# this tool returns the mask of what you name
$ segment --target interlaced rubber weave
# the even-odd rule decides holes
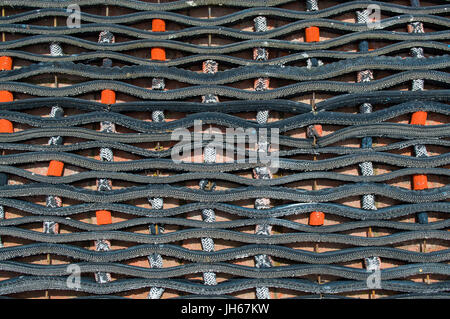
[[[0,19],[0,215],[0,297],[9,298],[251,298],[450,298],[450,103],[450,3],[446,1],[364,1],[296,0],[176,0],[172,1],[106,0],[0,0],[2,15]],[[230,129],[246,131],[243,150],[223,138]],[[181,162],[175,160],[180,144],[191,147]],[[275,167],[263,161],[261,155],[277,159]],[[261,132],[270,132],[269,137],[254,139]],[[204,138],[197,142],[199,128]]]

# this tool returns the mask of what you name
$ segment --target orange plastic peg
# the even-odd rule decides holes
[[[427,176],[425,175],[414,175],[413,178],[413,184],[414,190],[423,190],[428,188]]]
[[[320,226],[324,224],[324,222],[325,214],[322,212],[315,211],[310,214],[309,223],[312,226]]]
[[[165,61],[166,59],[166,53],[164,49],[160,48],[151,48],[151,59],[154,60],[161,61]]]
[[[13,133],[13,125],[11,121],[4,119],[0,119],[0,133]]]
[[[7,56],[1,56],[0,59],[0,70],[3,71],[7,71],[12,70],[12,66],[13,62],[12,58]]]
[[[64,167],[64,163],[59,161],[53,160],[51,162],[50,160],[49,167],[47,172],[47,176],[62,176],[63,171]]]
[[[152,31],[155,32],[162,32],[166,31],[165,26],[165,21],[161,19],[153,19],[152,22]]]
[[[319,42],[320,40],[320,32],[318,27],[309,27],[305,29],[305,38],[306,42]]]
[[[103,90],[101,94],[101,103],[108,104],[112,104],[116,103],[116,95],[114,91],[107,89],[108,90]]]
[[[0,102],[12,102],[13,100],[13,94],[11,92],[7,91],[0,91]]]
[[[112,223],[112,219],[111,214],[109,211],[103,210],[98,210],[100,211],[96,211],[97,225],[101,225],[110,224]]]
[[[416,125],[424,125],[426,124],[427,116],[427,112],[423,111],[418,111],[414,113],[413,112],[411,119],[411,124]]]

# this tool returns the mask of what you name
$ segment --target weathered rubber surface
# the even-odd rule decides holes
[[[305,52],[299,53],[292,53],[286,56],[278,57],[265,61],[258,61],[217,53],[198,53],[164,62],[165,66],[180,66],[197,62],[200,63],[205,60],[212,59],[221,62],[239,65],[282,65],[300,61],[304,61],[310,58],[345,59],[350,59],[362,57],[374,57],[396,53],[418,46],[440,52],[442,54],[449,54],[450,48],[446,44],[435,41],[412,41],[406,41],[396,42],[374,50],[362,53],[360,52],[350,52],[335,50],[316,50],[310,49],[306,55]],[[157,61],[145,59],[122,53],[108,50],[87,52],[74,55],[58,56],[43,55],[24,51],[6,49],[1,51],[6,55],[32,61],[43,62],[63,62],[68,61],[73,62],[84,61],[88,62],[92,60],[106,58],[114,59],[123,62],[141,65],[158,66],[162,65],[161,61]]]
[[[331,233],[370,227],[378,227],[402,230],[434,230],[445,229],[450,223],[448,220],[437,222],[429,223],[423,226],[412,223],[378,220],[368,220],[349,222],[342,224],[324,226],[320,229],[307,225],[287,220],[275,218],[259,218],[239,219],[232,221],[210,223],[173,217],[148,217],[136,218],[127,221],[104,225],[94,225],[70,219],[54,216],[43,217],[41,216],[28,216],[21,218],[14,218],[0,222],[0,227],[11,226],[18,226],[46,220],[52,221],[82,230],[90,231],[119,230],[141,225],[152,224],[174,225],[188,227],[214,229],[230,229],[248,226],[253,226],[265,221],[269,220],[272,225],[282,226],[289,229],[305,232],[316,233]]]
[[[256,47],[291,50],[303,50],[307,51],[314,50],[324,50],[340,46],[362,40],[371,40],[382,38],[389,41],[431,41],[448,40],[450,36],[447,31],[438,31],[427,34],[393,32],[381,30],[374,31],[364,31],[343,35],[339,37],[313,44],[305,42],[298,42],[272,39],[262,40],[247,40],[221,46],[211,46],[211,47],[185,43],[181,41],[169,40],[158,40],[148,39],[136,40],[111,44],[99,43],[64,35],[37,35],[18,40],[13,40],[0,43],[0,50],[14,49],[37,44],[57,42],[89,50],[108,51],[112,51],[116,52],[155,47],[155,46],[189,53],[218,54],[228,54]]]
[[[47,243],[39,243],[18,246],[17,248],[6,247],[0,251],[0,261],[15,258],[49,253],[93,262],[108,262],[121,261],[155,253],[192,262],[223,262],[263,254],[303,263],[318,264],[331,264],[357,260],[370,256],[376,256],[403,261],[419,263],[424,262],[445,262],[449,260],[450,250],[448,249],[437,252],[421,253],[396,248],[372,246],[341,249],[337,251],[331,251],[319,254],[308,251],[273,245],[257,244],[244,245],[237,248],[229,248],[213,252],[205,252],[197,250],[190,250],[173,244],[160,244],[156,245],[148,244],[135,245],[130,248],[113,250],[105,252],[90,250],[71,245]]]
[[[84,279],[77,290],[97,294],[109,294],[155,286],[191,293],[203,295],[220,295],[258,287],[266,287],[290,289],[296,291],[303,291],[316,294],[323,293],[331,294],[336,293],[360,291],[367,289],[367,285],[366,281],[335,281],[325,285],[314,283],[307,280],[283,279],[260,279],[256,280],[246,279],[236,279],[221,283],[215,286],[206,286],[202,284],[181,280],[135,279],[113,281],[107,285],[85,280]],[[23,277],[2,281],[0,284],[0,294],[7,294],[45,289],[64,289],[67,285],[65,277],[33,277],[23,276]],[[387,280],[384,284],[385,289],[400,292],[425,293],[435,293],[444,292],[449,289],[450,282],[442,282],[430,284],[403,281]]]
[[[161,77],[186,83],[199,85],[204,84],[210,85],[231,83],[239,81],[261,77],[266,77],[298,81],[321,80],[363,70],[364,68],[401,71],[406,70],[413,70],[444,69],[450,67],[450,58],[447,54],[442,56],[429,58],[425,61],[419,61],[413,58],[381,57],[365,57],[330,63],[316,70],[305,67],[293,67],[287,66],[283,67],[267,65],[263,66],[243,66],[212,74],[199,73],[174,67],[154,66],[129,66],[110,68],[99,67],[67,62],[41,63],[10,71],[0,73],[0,81],[12,81],[24,79],[35,75],[52,73],[73,75],[91,79],[120,80],[153,77]]]
[[[301,30],[311,25],[328,29],[342,31],[360,32],[371,30],[370,26],[366,24],[359,24],[337,21],[330,19],[310,19],[306,20],[293,22],[286,25],[262,32],[255,33],[251,31],[244,31],[222,26],[197,26],[185,28],[177,31],[153,32],[126,26],[108,23],[93,23],[81,25],[79,28],[72,28],[67,26],[57,27],[53,27],[19,24],[0,24],[0,32],[6,32],[27,34],[31,34],[35,35],[40,34],[58,35],[79,34],[91,32],[100,32],[106,29],[116,34],[120,34],[139,39],[157,39],[164,40],[191,37],[205,34],[209,34],[237,39],[269,39],[282,37]],[[398,25],[403,25],[412,20],[448,28],[450,25],[450,19],[442,17],[429,15],[404,15],[396,17],[388,18],[380,21],[380,28],[385,29],[394,28]]]
[[[150,3],[137,0],[78,0],[77,3],[81,6],[110,5],[145,11],[151,11],[160,10],[169,11],[197,6],[220,5],[241,7],[243,8],[247,7],[251,8],[256,7],[272,7],[289,3],[296,0],[245,0],[238,2],[231,0],[197,0],[193,2],[186,0],[179,0],[167,3]],[[375,3],[381,5],[385,10],[397,13],[405,12],[410,13],[419,13],[423,12],[436,13],[440,13],[445,12],[446,5],[427,7],[423,8],[419,7],[414,8],[395,4],[387,4],[380,1],[356,1],[344,4],[349,1],[342,0],[343,3],[330,8],[309,13],[309,15],[319,15],[323,13],[329,14],[333,12],[339,13],[348,10],[363,9],[367,8],[368,3]],[[70,0],[53,1],[51,0],[38,0],[31,2],[23,0],[4,0],[5,5],[19,6],[31,8],[67,8],[68,4],[71,4]]]
[[[184,15],[173,12],[162,11],[154,12],[147,8],[144,12],[138,12],[116,16],[105,17],[84,12],[80,12],[80,18],[82,22],[103,23],[126,24],[134,22],[146,21],[150,19],[157,18],[177,22],[184,25],[201,26],[224,25],[239,21],[260,15],[292,20],[300,20],[312,18],[325,18],[335,16],[358,9],[363,9],[367,8],[367,1],[348,1],[338,5],[317,11],[304,12],[273,7],[262,6],[258,8],[251,8],[245,9],[229,14],[217,18],[203,19]],[[44,17],[50,17],[59,16],[68,17],[70,13],[66,11],[66,6],[58,7],[57,5],[52,8],[48,7],[44,9],[33,10],[5,17],[1,21],[7,23],[13,23],[24,22]],[[403,14],[423,15],[428,14],[442,14],[447,12],[447,6],[414,7],[404,6],[385,2],[371,1],[371,3],[377,3],[384,12]],[[123,2],[115,3],[123,6]],[[43,4],[36,6],[44,8]]]
[[[209,202],[205,203],[198,202],[190,204],[186,204],[173,208],[161,210],[157,210],[125,204],[115,203],[100,203],[76,204],[65,207],[53,208],[44,207],[41,205],[15,199],[1,198],[0,203],[3,205],[15,208],[37,215],[70,216],[70,215],[94,210],[105,209],[121,212],[137,216],[151,216],[154,214],[164,217],[170,217],[201,209],[208,208],[215,209],[235,215],[253,218],[268,218],[279,217],[302,214],[311,211],[318,210],[340,216],[360,220],[386,220],[405,216],[413,214],[422,210],[430,210],[445,213],[450,213],[450,205],[446,202],[439,202],[408,204],[397,205],[379,209],[376,214],[357,208],[349,206],[331,203],[300,203],[284,205],[279,206],[262,211],[243,207],[231,204]]]
[[[183,187],[157,184],[153,185],[129,187],[104,193],[97,191],[65,185],[57,185],[38,183],[31,183],[24,185],[16,185],[0,186],[3,198],[19,197],[49,194],[89,202],[114,203],[147,197],[153,195],[159,197],[172,198],[202,202],[229,202],[252,198],[275,198],[298,202],[323,202],[334,201],[351,196],[360,195],[368,193],[380,195],[405,202],[414,203],[434,202],[450,198],[450,186],[446,186],[419,191],[415,191],[389,185],[373,183],[362,183],[348,184],[341,186],[313,191],[283,187],[248,186],[210,193],[206,191]]]
[[[82,271],[81,290],[89,299],[123,298],[129,293],[158,286],[180,294],[179,298],[229,298],[261,287],[286,289],[299,299],[327,298],[344,299],[371,292],[366,282],[371,272],[343,264],[359,264],[365,257],[381,257],[381,285],[387,299],[450,298],[450,170],[449,77],[450,57],[450,4],[437,1],[427,7],[399,5],[381,1],[346,1],[315,11],[299,11],[282,8],[295,0],[178,0],[159,4],[135,0],[77,0],[82,9],[100,5],[126,9],[127,13],[106,17],[81,10],[81,28],[47,26],[38,22],[55,17],[68,17],[69,0],[3,0],[2,5],[20,10],[0,18],[0,32],[16,35],[0,43],[0,54],[22,62],[10,71],[0,71],[0,89],[14,93],[15,101],[0,104],[0,118],[13,122],[16,132],[0,135],[0,175],[15,181],[0,187],[0,207],[6,211],[6,219],[0,219],[0,238],[17,244],[0,247],[0,271],[10,276],[0,282],[0,299],[16,294],[52,290],[67,291],[67,264],[43,265],[27,261],[48,254],[76,262]],[[269,154],[278,156],[279,173],[270,178],[251,178],[252,170],[265,166],[263,162],[172,162],[173,130],[193,128],[197,120],[213,127],[279,130],[279,153],[270,148]],[[377,30],[365,24],[340,21],[373,4],[380,6],[383,17]],[[208,19],[196,18],[183,14],[185,8],[217,6],[232,8],[223,16]],[[33,172],[34,167],[47,166],[50,160],[62,161],[73,172],[59,177]],[[112,212],[113,224],[93,225],[79,219],[81,215],[92,217],[98,209]],[[303,37],[305,27],[317,26],[329,39],[312,43],[288,40]],[[371,193],[384,204],[369,211],[348,203]],[[183,241],[200,243],[204,237],[229,247],[206,251],[185,247]],[[130,261],[155,254],[163,257],[163,268],[129,265]],[[262,254],[284,264],[263,268],[240,264]],[[117,92],[118,102],[111,105],[88,99],[106,88]],[[157,47],[164,48],[171,59],[159,62],[135,53]],[[271,28],[259,32],[240,29],[258,17],[272,19]],[[418,191],[403,187],[415,175],[427,175],[429,188]],[[210,286],[188,278],[209,272],[226,279]],[[165,20],[169,28],[164,32],[153,32],[141,26],[156,18]],[[34,227],[44,221],[56,223],[66,231],[56,234],[45,233]],[[211,208],[221,219],[211,222],[186,217]],[[304,222],[312,211],[325,213],[325,225],[318,227]],[[155,197],[177,205],[155,209],[139,203]],[[428,112],[428,125],[410,125],[411,112]],[[209,35],[226,40],[223,45],[205,46],[193,40]],[[121,158],[103,162],[88,154],[98,154],[98,149],[108,149]],[[61,197],[62,207],[51,207],[34,200],[51,195]],[[248,89],[245,83],[268,78],[271,85],[268,90]],[[116,43],[98,43],[95,37],[105,29],[116,35]],[[102,178],[112,182],[112,190],[103,193],[89,187]],[[197,72],[204,61],[212,59],[220,65],[218,72]],[[48,45],[55,42],[74,54],[48,55]],[[99,240],[112,242],[110,251],[94,251],[88,244]],[[270,236],[247,232],[261,224],[277,229]],[[203,181],[212,181],[221,187],[213,192],[190,186]],[[66,111],[62,118],[40,116],[56,105]],[[322,136],[299,135],[318,123],[325,129]],[[265,209],[250,208],[254,199],[271,199],[272,206]],[[101,284],[94,281],[94,273],[110,273],[116,280]],[[423,23],[426,33],[407,32],[406,26],[414,21]],[[374,175],[358,174],[355,169],[367,162],[373,163]],[[416,157],[409,154],[416,145],[426,145],[429,156]],[[377,40],[376,49],[354,50],[342,49]],[[41,83],[56,76],[68,83],[55,88]],[[113,122],[118,132],[100,132],[98,123]],[[269,51],[269,59],[251,58],[255,47]],[[317,243],[332,249],[318,253],[301,247]],[[427,223],[411,222],[411,218],[424,211],[431,217]],[[356,81],[356,75],[367,70],[374,72],[371,81]],[[432,251],[409,250],[408,246],[421,244],[426,240]],[[168,226],[169,232],[148,233],[149,225]],[[270,111],[270,121],[253,120],[258,111]],[[406,53],[422,47],[425,58],[406,57]],[[202,151],[213,140],[209,137],[191,148]],[[65,144],[47,145],[48,137],[63,137]],[[318,275],[335,278],[320,285],[311,279]],[[168,87],[154,90],[152,80],[161,78]],[[410,280],[427,274],[434,280],[429,284]],[[218,96],[219,103],[200,103],[201,97]],[[361,236],[369,227],[381,233],[373,237]],[[306,102],[313,92],[321,96],[315,105]],[[160,110],[168,120],[156,121],[151,115]],[[324,187],[311,191],[313,181],[325,181]],[[423,79],[425,91],[409,89]],[[370,113],[359,111],[365,102],[373,107]],[[371,138],[370,147],[359,147],[363,138]],[[175,266],[165,266],[166,259],[181,262]],[[30,47],[42,47],[41,53],[30,52]],[[246,149],[244,153],[248,159],[256,152]],[[105,58],[111,59],[112,66],[102,66]],[[152,143],[164,146],[157,149],[148,147]],[[230,150],[223,142],[215,146]]]
[[[226,101],[212,105],[206,107],[204,103],[173,101],[150,101],[128,102],[106,105],[98,102],[75,98],[65,97],[48,98],[44,97],[22,100],[18,100],[8,103],[0,103],[0,109],[5,110],[21,110],[45,107],[50,103],[54,104],[61,107],[83,110],[99,111],[107,109],[112,112],[137,111],[172,110],[176,110],[189,113],[202,112],[209,110],[212,112],[231,113],[246,111],[256,111],[261,104],[261,101],[243,101],[239,100],[231,101]],[[450,100],[450,89],[445,90],[415,91],[391,91],[369,92],[361,92],[339,95],[317,103],[316,108],[319,111],[329,111],[336,110],[343,107],[358,106],[362,103],[370,102],[384,105],[394,103],[404,103],[408,104],[413,103],[417,106],[417,110],[427,110],[427,105],[431,102],[446,102]],[[282,111],[295,114],[311,112],[311,106],[305,103],[282,99],[278,100],[268,100],[264,101],[266,107],[271,110]]]
[[[383,79],[362,83],[351,83],[335,81],[309,81],[292,84],[270,90],[260,91],[251,91],[220,85],[200,85],[184,88],[179,88],[165,91],[159,90],[151,90],[123,82],[111,80],[94,80],[63,87],[55,88],[47,87],[28,83],[5,81],[0,83],[0,90],[23,93],[36,96],[52,96],[56,97],[69,96],[75,96],[98,91],[106,87],[118,92],[125,93],[142,99],[165,100],[174,100],[192,97],[197,97],[203,94],[214,94],[226,97],[239,99],[258,100],[273,99],[291,97],[297,94],[314,91],[347,92],[345,93],[368,92],[389,88],[416,79],[422,79],[436,82],[443,87],[450,82],[450,76],[445,72],[425,70],[419,70],[417,71],[407,71],[385,77]]]

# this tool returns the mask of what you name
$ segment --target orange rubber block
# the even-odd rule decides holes
[[[47,176],[55,176],[59,177],[62,176],[63,171],[64,167],[64,163],[59,161],[53,160],[51,161],[50,161],[47,173]]]
[[[161,48],[151,48],[151,58],[152,60],[161,61],[165,61],[166,59],[166,54],[165,49]]]
[[[101,103],[106,104],[112,104],[116,103],[116,95],[114,91],[110,90],[103,90],[101,93]]]
[[[12,102],[13,100],[13,94],[11,92],[7,91],[0,91],[0,102]]]
[[[152,32],[165,32],[166,30],[165,25],[165,21],[161,19],[153,19],[152,22]]]
[[[320,226],[324,224],[325,214],[322,212],[315,211],[310,214],[309,223],[309,225],[314,226]]]
[[[421,190],[428,189],[428,185],[427,176],[425,175],[414,175],[413,178],[413,189],[416,190]]]
[[[100,211],[96,211],[97,226],[98,225],[100,225],[111,224],[112,222],[111,212],[104,210],[98,210]]]
[[[318,27],[309,27],[305,29],[305,41],[308,42],[319,42],[320,40],[320,32]]]
[[[424,125],[426,124],[427,116],[427,112],[423,111],[418,111],[412,114],[412,115],[410,124],[415,125]]]
[[[0,133],[13,133],[14,131],[12,122],[6,119],[0,119]]]
[[[0,59],[0,70],[3,71],[7,71],[12,70],[12,66],[13,62],[12,58],[7,56],[1,56]]]

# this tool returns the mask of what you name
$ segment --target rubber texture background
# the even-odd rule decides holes
[[[450,4],[446,1],[420,1],[418,8],[409,1],[352,1],[318,0],[319,11],[307,11],[306,1],[282,0],[221,1],[211,0],[146,1],[118,0],[96,1],[0,0],[4,15],[0,20],[0,32],[5,36],[0,45],[0,55],[13,58],[13,70],[0,72],[0,90],[13,92],[14,102],[0,102],[0,118],[13,122],[15,132],[0,134],[0,173],[7,177],[8,185],[0,185],[0,203],[5,215],[0,221],[0,297],[5,298],[148,298],[155,289],[164,289],[161,298],[255,298],[267,288],[269,298],[450,298],[450,191],[449,187],[450,169],[450,73]],[[197,120],[203,121],[203,131],[231,128],[280,130],[278,151],[279,168],[271,178],[254,178],[260,163],[240,163],[218,154],[214,163],[205,163],[202,154],[210,141],[202,141],[186,163],[173,163],[171,155],[176,143],[171,134],[179,128],[192,132]],[[365,280],[372,274],[366,270],[363,259],[376,256],[381,259],[381,288],[371,289]],[[379,30],[357,21],[357,11],[365,10],[371,4],[382,10]],[[67,5],[78,2],[81,9],[80,29],[67,27]],[[67,287],[67,266],[76,263],[81,269],[81,289]],[[50,160],[64,161],[64,173],[60,177],[46,176]],[[320,42],[305,43],[305,27],[320,27]],[[427,175],[429,189],[413,190],[412,176]],[[428,113],[426,125],[410,125],[411,115],[421,110]],[[326,214],[323,226],[309,226],[309,214],[314,211]],[[96,210],[111,211],[112,224],[97,225]],[[116,104],[101,104],[100,91],[114,90],[117,98]],[[107,29],[115,35],[115,43],[98,43],[99,33]],[[202,72],[202,63],[208,59],[218,62],[218,73]],[[164,19],[167,32],[151,32],[152,19]],[[165,48],[166,61],[151,60],[151,48]],[[376,210],[363,209],[362,197],[374,194]],[[322,124],[323,135],[315,138],[307,134],[308,126]],[[255,32],[255,17],[267,18],[267,31]],[[425,33],[407,33],[410,22],[422,22]],[[254,48],[266,48],[269,59],[254,59]],[[371,162],[374,175],[362,175],[359,164]],[[373,80],[358,82],[357,73],[372,70]],[[58,42],[63,50],[63,55],[50,55],[50,44]],[[425,145],[429,156],[416,158],[414,150],[419,145]],[[98,152],[109,148],[114,156],[112,161],[103,161]],[[43,223],[58,224],[59,230],[54,234],[45,232]],[[164,78],[164,90],[152,89],[152,80]],[[258,210],[255,200],[270,199],[270,207]],[[61,207],[49,207],[48,196],[62,199]],[[111,281],[102,284],[94,279],[101,273],[111,275]],[[424,91],[412,91],[413,81],[424,80]],[[50,117],[52,107],[63,108],[64,117]],[[254,89],[258,79],[270,79],[264,90]],[[150,257],[162,257],[162,267],[151,267]],[[205,273],[215,275],[217,285],[205,284]],[[219,103],[201,103],[204,96],[218,96]],[[110,180],[111,191],[97,189],[102,180]],[[213,223],[203,217],[205,209],[216,213]],[[110,250],[97,252],[99,242],[110,242]],[[421,47],[425,58],[412,57],[410,51]],[[105,122],[115,123],[115,132],[101,130]],[[257,258],[269,258],[270,267],[259,267]],[[371,103],[373,110],[369,113],[359,112],[362,104]],[[165,120],[156,122],[151,113],[163,111]],[[269,110],[267,122],[258,121],[258,113]],[[213,252],[203,248],[204,239],[212,239]],[[155,208],[150,199],[162,198],[163,208]],[[428,213],[428,223],[419,223],[418,215]],[[63,142],[49,145],[48,140],[59,135]],[[261,225],[272,227],[268,234],[257,232]],[[202,181],[211,183],[213,191],[201,187]],[[246,158],[256,154],[254,150],[246,149]],[[111,60],[112,66],[103,66],[105,57]]]

